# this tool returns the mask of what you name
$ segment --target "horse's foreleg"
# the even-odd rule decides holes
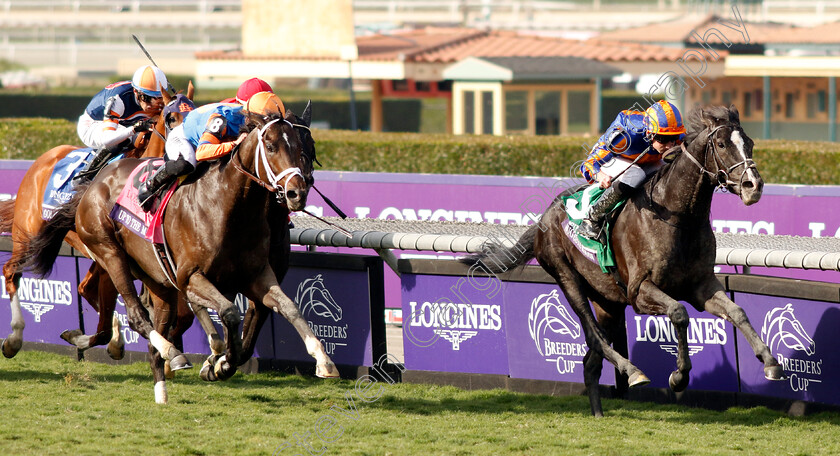
[[[712,314],[731,322],[744,336],[753,350],[756,356],[764,365],[765,378],[769,380],[784,380],[786,376],[777,359],[773,356],[768,347],[761,339],[751,324],[744,310],[726,296],[724,289],[715,278],[714,282],[698,291],[697,297],[692,301],[692,305],[699,310],[705,310]]]
[[[291,323],[302,339],[308,352],[316,361],[316,376],[323,378],[335,378],[339,376],[337,368],[325,351],[323,345],[313,332],[301,314],[296,304],[287,296],[282,291],[270,269],[270,267],[254,285],[253,295],[248,298],[257,300],[267,307],[282,315]]]
[[[262,327],[270,314],[270,309],[263,305],[252,300],[249,300],[249,306],[243,324],[243,347],[240,359],[240,366],[252,357],[256,345],[256,341]]]
[[[222,294],[218,290],[202,273],[195,273],[190,276],[188,285],[185,289],[186,297],[193,306],[212,308],[217,311],[225,329],[227,344],[226,354],[216,361],[214,369],[216,377],[223,380],[231,377],[237,370],[239,355],[242,346],[239,332],[240,316],[236,306]]]
[[[647,314],[666,314],[676,330],[678,347],[677,356],[677,370],[673,371],[669,378],[669,385],[673,391],[678,392],[683,391],[688,385],[690,379],[689,374],[692,366],[688,351],[687,335],[689,322],[689,317],[686,309],[682,304],[669,296],[648,280],[644,280],[641,285],[636,300],[637,310]]]
[[[6,290],[10,297],[11,319],[11,326],[12,332],[2,343],[0,350],[6,358],[11,358],[15,356],[22,347],[23,338],[22,334],[25,326],[25,322],[21,310],[20,301],[17,292],[21,274],[17,269],[17,259],[12,258],[5,264],[3,268]]]

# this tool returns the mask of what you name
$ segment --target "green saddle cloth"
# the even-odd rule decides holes
[[[561,197],[566,211],[569,222],[575,226],[579,226],[582,219],[586,217],[590,207],[597,201],[605,190],[596,185],[592,185],[571,195]],[[605,243],[587,238],[578,234],[577,239],[584,248],[595,251],[600,269],[605,273],[610,273],[608,268],[616,266],[614,254],[610,244],[610,240],[611,226],[610,221],[611,217],[605,217],[604,228],[603,227]],[[623,205],[626,200],[622,200],[609,210],[611,212]]]

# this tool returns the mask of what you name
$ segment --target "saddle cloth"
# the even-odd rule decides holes
[[[600,266],[602,272],[609,273],[609,268],[616,266],[615,257],[610,245],[610,237],[612,217],[606,217],[604,224],[604,243],[584,237],[578,234],[578,230],[581,220],[585,218],[591,205],[596,202],[604,191],[596,183],[571,195],[561,197],[567,214],[567,219],[563,221],[562,225],[564,232],[580,252],[590,261]],[[622,205],[623,200],[610,210],[614,210]]]
[[[163,215],[165,207],[178,184],[178,180],[168,189],[158,205],[149,212],[145,212],[140,205],[137,196],[139,191],[138,187],[159,168],[165,163],[163,159],[157,158],[146,160],[135,168],[131,173],[117,200],[110,214],[111,218],[120,223],[137,235],[151,242],[164,243],[162,228]]]
[[[76,192],[73,183],[72,179],[82,167],[82,165],[88,162],[92,158],[94,150],[90,148],[81,148],[71,152],[56,164],[46,186],[43,197],[42,204],[42,218],[45,220],[50,220],[59,206],[69,201]]]

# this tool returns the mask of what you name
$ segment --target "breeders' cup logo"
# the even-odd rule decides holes
[[[341,325],[331,323],[340,323],[343,317],[343,311],[325,285],[322,274],[300,281],[294,300],[309,326],[325,347],[325,351],[331,355],[335,353],[335,348],[347,346],[347,342],[337,342],[347,340],[348,324]],[[327,324],[317,324],[322,322]]]
[[[532,301],[528,319],[530,336],[536,345],[537,350],[547,361],[555,364],[559,374],[569,374],[574,373],[577,365],[582,364],[582,359],[587,351],[586,345],[580,342],[581,334],[581,326],[572,316],[568,309],[559,299],[558,290],[553,290],[549,293],[540,295]]]
[[[768,312],[765,316],[761,331],[761,337],[778,359],[785,371],[789,373],[791,391],[808,391],[808,386],[813,383],[821,383],[820,375],[822,370],[823,360],[819,358],[812,358],[816,353],[814,341],[795,316],[793,305],[789,303],[782,307],[778,307]],[[780,351],[785,351],[786,355],[781,354]]]
[[[453,351],[460,351],[462,342],[476,340],[484,330],[498,331],[502,328],[501,305],[423,301],[425,302],[409,301],[410,313],[409,323],[404,326],[404,335],[413,345],[423,348],[431,346],[438,340],[442,338],[450,343]],[[434,335],[427,340],[419,337],[426,337],[413,328],[430,328]]]
[[[302,314],[306,317],[312,314],[331,319],[336,322],[342,319],[342,310],[335,301],[328,289],[324,286],[322,275],[319,274],[314,277],[303,281],[299,284],[295,298],[295,301],[298,305]]]
[[[676,357],[678,353],[678,339],[676,330],[668,317],[664,316],[643,316],[638,315],[634,316],[636,327],[636,341],[657,343],[660,348]],[[690,318],[687,335],[689,357],[703,351],[705,345],[726,345],[728,338],[724,319],[718,318]]]
[[[35,323],[40,323],[43,315],[55,308],[55,305],[63,305],[68,306],[72,305],[72,300],[71,283],[66,281],[29,278],[23,277],[20,281],[16,296],[19,300],[20,306],[24,308],[33,315]],[[10,299],[5,287],[5,281],[3,278],[2,283],[2,297],[6,299]]]

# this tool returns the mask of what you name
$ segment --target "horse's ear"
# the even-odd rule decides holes
[[[703,122],[707,127],[711,129],[716,127],[717,118],[714,113],[714,106],[707,106],[701,109],[701,117]]]
[[[161,90],[162,97],[164,102],[164,105],[168,104],[172,99],[172,97],[169,92],[168,90]]]
[[[730,115],[730,119],[735,122],[740,123],[739,111],[738,111],[737,107],[733,104],[729,107]]]
[[[194,94],[195,88],[191,79],[188,83],[188,87],[186,97],[194,101]]]
[[[307,104],[302,114],[302,119],[305,125],[308,127],[311,125],[312,110],[311,105],[311,100],[308,100]]]

